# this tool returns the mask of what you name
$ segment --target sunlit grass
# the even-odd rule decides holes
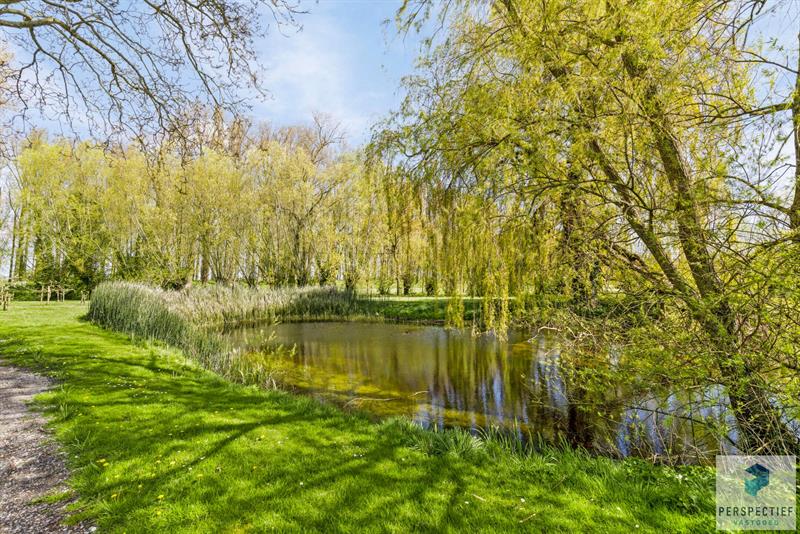
[[[38,399],[65,450],[73,473],[70,483],[79,496],[73,520],[89,516],[104,531],[120,532],[357,531],[409,531],[660,532],[713,532],[713,486],[708,469],[669,469],[638,462],[591,458],[580,452],[550,450],[513,454],[498,440],[467,437],[460,431],[443,432],[434,437],[404,419],[378,424],[302,397],[233,384],[199,368],[177,351],[146,344],[132,344],[128,337],[77,320],[86,308],[76,304],[15,303],[13,310],[0,315],[0,352],[6,360],[55,376],[60,385]]]

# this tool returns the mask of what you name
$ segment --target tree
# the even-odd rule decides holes
[[[300,10],[293,0],[218,0],[199,2],[183,0],[91,0],[87,1],[15,0],[0,3],[0,30],[6,45],[19,51],[13,62],[1,60],[2,74],[12,83],[4,85],[0,100],[18,107],[21,117],[26,117],[32,109],[52,109],[72,120],[92,120],[90,125],[117,133],[126,127],[134,134],[160,129],[176,131],[174,124],[187,116],[181,114],[198,99],[231,111],[238,110],[243,102],[241,91],[245,87],[260,90],[253,43],[265,30],[262,19],[268,15],[279,28],[295,25]]]
[[[28,253],[32,255],[33,280],[44,285],[59,284],[83,288],[92,287],[104,277],[110,237],[103,219],[100,200],[104,195],[106,164],[102,151],[87,145],[80,145],[73,151],[66,143],[48,145],[39,136],[31,141],[31,146],[20,155],[19,162],[23,201],[20,212],[26,215],[18,219],[18,244],[17,273],[21,278],[29,261]]]
[[[430,177],[456,177],[458,186],[500,206],[510,199],[539,216],[546,205],[561,205],[551,225],[566,242],[582,248],[570,261],[584,263],[587,254],[609,266],[606,288],[637,285],[643,298],[657,297],[668,305],[682,332],[691,332],[694,340],[683,346],[661,337],[651,346],[702,354],[695,375],[682,378],[724,386],[737,420],[742,450],[797,450],[797,440],[785,423],[796,416],[796,400],[782,391],[785,385],[796,391],[798,352],[791,346],[798,333],[797,311],[786,318],[773,312],[798,298],[784,289],[798,280],[789,265],[796,263],[782,245],[794,236],[791,203],[771,203],[746,169],[751,157],[765,163],[763,145],[749,143],[757,133],[722,108],[757,110],[758,71],[742,58],[750,55],[730,33],[740,32],[741,11],[732,3],[681,1],[639,3],[502,0],[488,6],[465,2],[446,2],[441,21],[448,25],[449,35],[422,61],[428,74],[410,80],[410,96],[392,130],[400,152],[413,155],[412,162]],[[572,243],[577,223],[588,238]],[[408,2],[411,14],[423,11],[419,2]],[[673,372],[683,362],[676,357]]]
[[[320,115],[316,115],[311,126],[285,128],[277,132],[274,138],[263,143],[259,150],[251,154],[251,172],[255,173],[263,191],[261,202],[270,208],[276,219],[270,223],[272,237],[283,242],[285,246],[280,246],[282,257],[277,260],[281,266],[277,281],[305,285],[310,282],[315,261],[318,275],[330,268],[330,258],[325,258],[325,251],[331,252],[333,248],[322,243],[332,230],[329,224],[328,215],[338,189],[346,176],[334,171],[335,152],[342,139],[338,125]]]

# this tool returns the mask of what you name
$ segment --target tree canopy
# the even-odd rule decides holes
[[[673,326],[637,342],[639,347],[668,348],[670,354],[703,354],[702,359],[672,357],[663,374],[681,374],[681,367],[703,361],[702,377],[715,376],[727,389],[742,432],[741,441],[745,449],[796,447],[796,437],[785,428],[786,415],[770,407],[783,390],[797,391],[798,324],[798,167],[784,148],[790,138],[797,145],[799,104],[796,66],[770,60],[778,45],[747,40],[759,19],[790,3],[674,1],[644,3],[504,0],[490,4],[452,1],[443,5],[440,19],[448,32],[423,60],[424,72],[408,81],[409,98],[380,141],[412,176],[487,199],[502,217],[514,218],[517,208],[547,229],[538,234],[544,254],[565,267],[547,274],[570,287],[592,286],[636,296],[644,305],[664,307]],[[428,2],[407,2],[403,22],[408,28],[431,8]],[[788,88],[774,84],[774,70],[793,78]]]
[[[75,121],[97,133],[139,134],[173,128],[175,121],[186,119],[185,110],[197,100],[229,111],[241,111],[247,89],[263,90],[258,81],[259,68],[253,41],[263,34],[270,21],[278,30],[296,26],[300,7],[291,0],[218,0],[199,2],[180,0],[104,0],[72,1],[14,0],[0,3],[0,44],[10,56],[0,62],[4,83],[0,99],[25,119],[33,109],[48,116]]]

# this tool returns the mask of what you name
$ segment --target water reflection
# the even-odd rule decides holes
[[[511,332],[507,342],[488,337],[473,337],[466,333],[442,328],[386,324],[337,323],[290,323],[269,327],[238,330],[229,335],[241,346],[255,348],[269,342],[296,346],[294,353],[276,364],[282,382],[313,395],[361,408],[379,416],[407,415],[424,426],[460,426],[476,430],[495,425],[552,442],[566,440],[572,444],[613,455],[667,456],[676,461],[706,461],[721,449],[730,450],[730,445],[716,440],[708,430],[709,421],[718,426],[726,424],[725,402],[719,391],[704,391],[704,396],[634,392],[611,381],[601,388],[587,386],[581,364],[564,359],[552,339],[544,336],[531,338],[523,332]],[[615,363],[607,361],[610,370]]]

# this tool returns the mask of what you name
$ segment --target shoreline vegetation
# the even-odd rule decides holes
[[[202,369],[187,354],[137,336],[137,341],[81,320],[86,306],[71,303],[16,303],[0,324],[0,356],[7,362],[55,378],[57,387],[37,399],[37,407],[47,414],[56,438],[68,452],[72,492],[49,497],[53,500],[79,498],[70,508],[74,522],[90,518],[100,527],[129,532],[159,531],[294,530],[352,528],[409,531],[496,529],[506,531],[652,531],[697,532],[713,530],[713,470],[707,467],[660,467],[638,459],[612,460],[569,449],[530,448],[491,432],[478,439],[461,430],[425,431],[400,418],[378,423],[295,394],[234,384]]]
[[[272,363],[281,351],[292,350],[287,347],[273,347],[268,351],[242,351],[230,345],[219,331],[247,325],[275,323],[282,321],[390,321],[445,325],[445,301],[440,302],[430,298],[411,302],[376,300],[361,298],[352,293],[331,288],[249,288],[237,286],[199,286],[179,291],[167,290],[138,283],[124,282],[104,282],[94,290],[87,314],[88,319],[99,326],[149,341],[158,341],[179,349],[204,368],[234,382],[268,388],[275,388],[277,383],[273,375]],[[474,299],[469,307],[473,319],[476,315]]]
[[[281,287],[260,286],[250,287],[240,284],[198,284],[179,290],[169,290],[141,283],[116,281],[100,283],[92,294],[92,300],[96,301],[114,293],[124,302],[130,291],[139,295],[145,292],[159,298],[171,308],[197,325],[205,327],[236,328],[241,326],[272,322],[323,321],[327,320],[365,322],[380,321],[444,326],[450,323],[484,326],[482,316],[486,298],[464,296],[457,299],[463,302],[460,317],[448,317],[448,308],[454,299],[446,296],[403,296],[367,294],[329,286]]]
[[[278,387],[280,371],[274,363],[293,348],[273,346],[268,349],[246,350],[233,346],[223,332],[241,327],[282,322],[315,321],[389,322],[436,325],[471,330],[474,335],[490,333],[504,339],[507,331],[485,324],[483,314],[486,308],[486,299],[463,297],[405,297],[393,298],[364,296],[334,287],[258,287],[254,288],[238,285],[198,285],[179,290],[170,290],[135,282],[114,281],[100,283],[92,293],[87,318],[97,325],[148,341],[158,341],[179,349],[204,368],[234,382],[268,388]],[[511,326],[530,328],[531,317],[518,310],[504,322]]]

